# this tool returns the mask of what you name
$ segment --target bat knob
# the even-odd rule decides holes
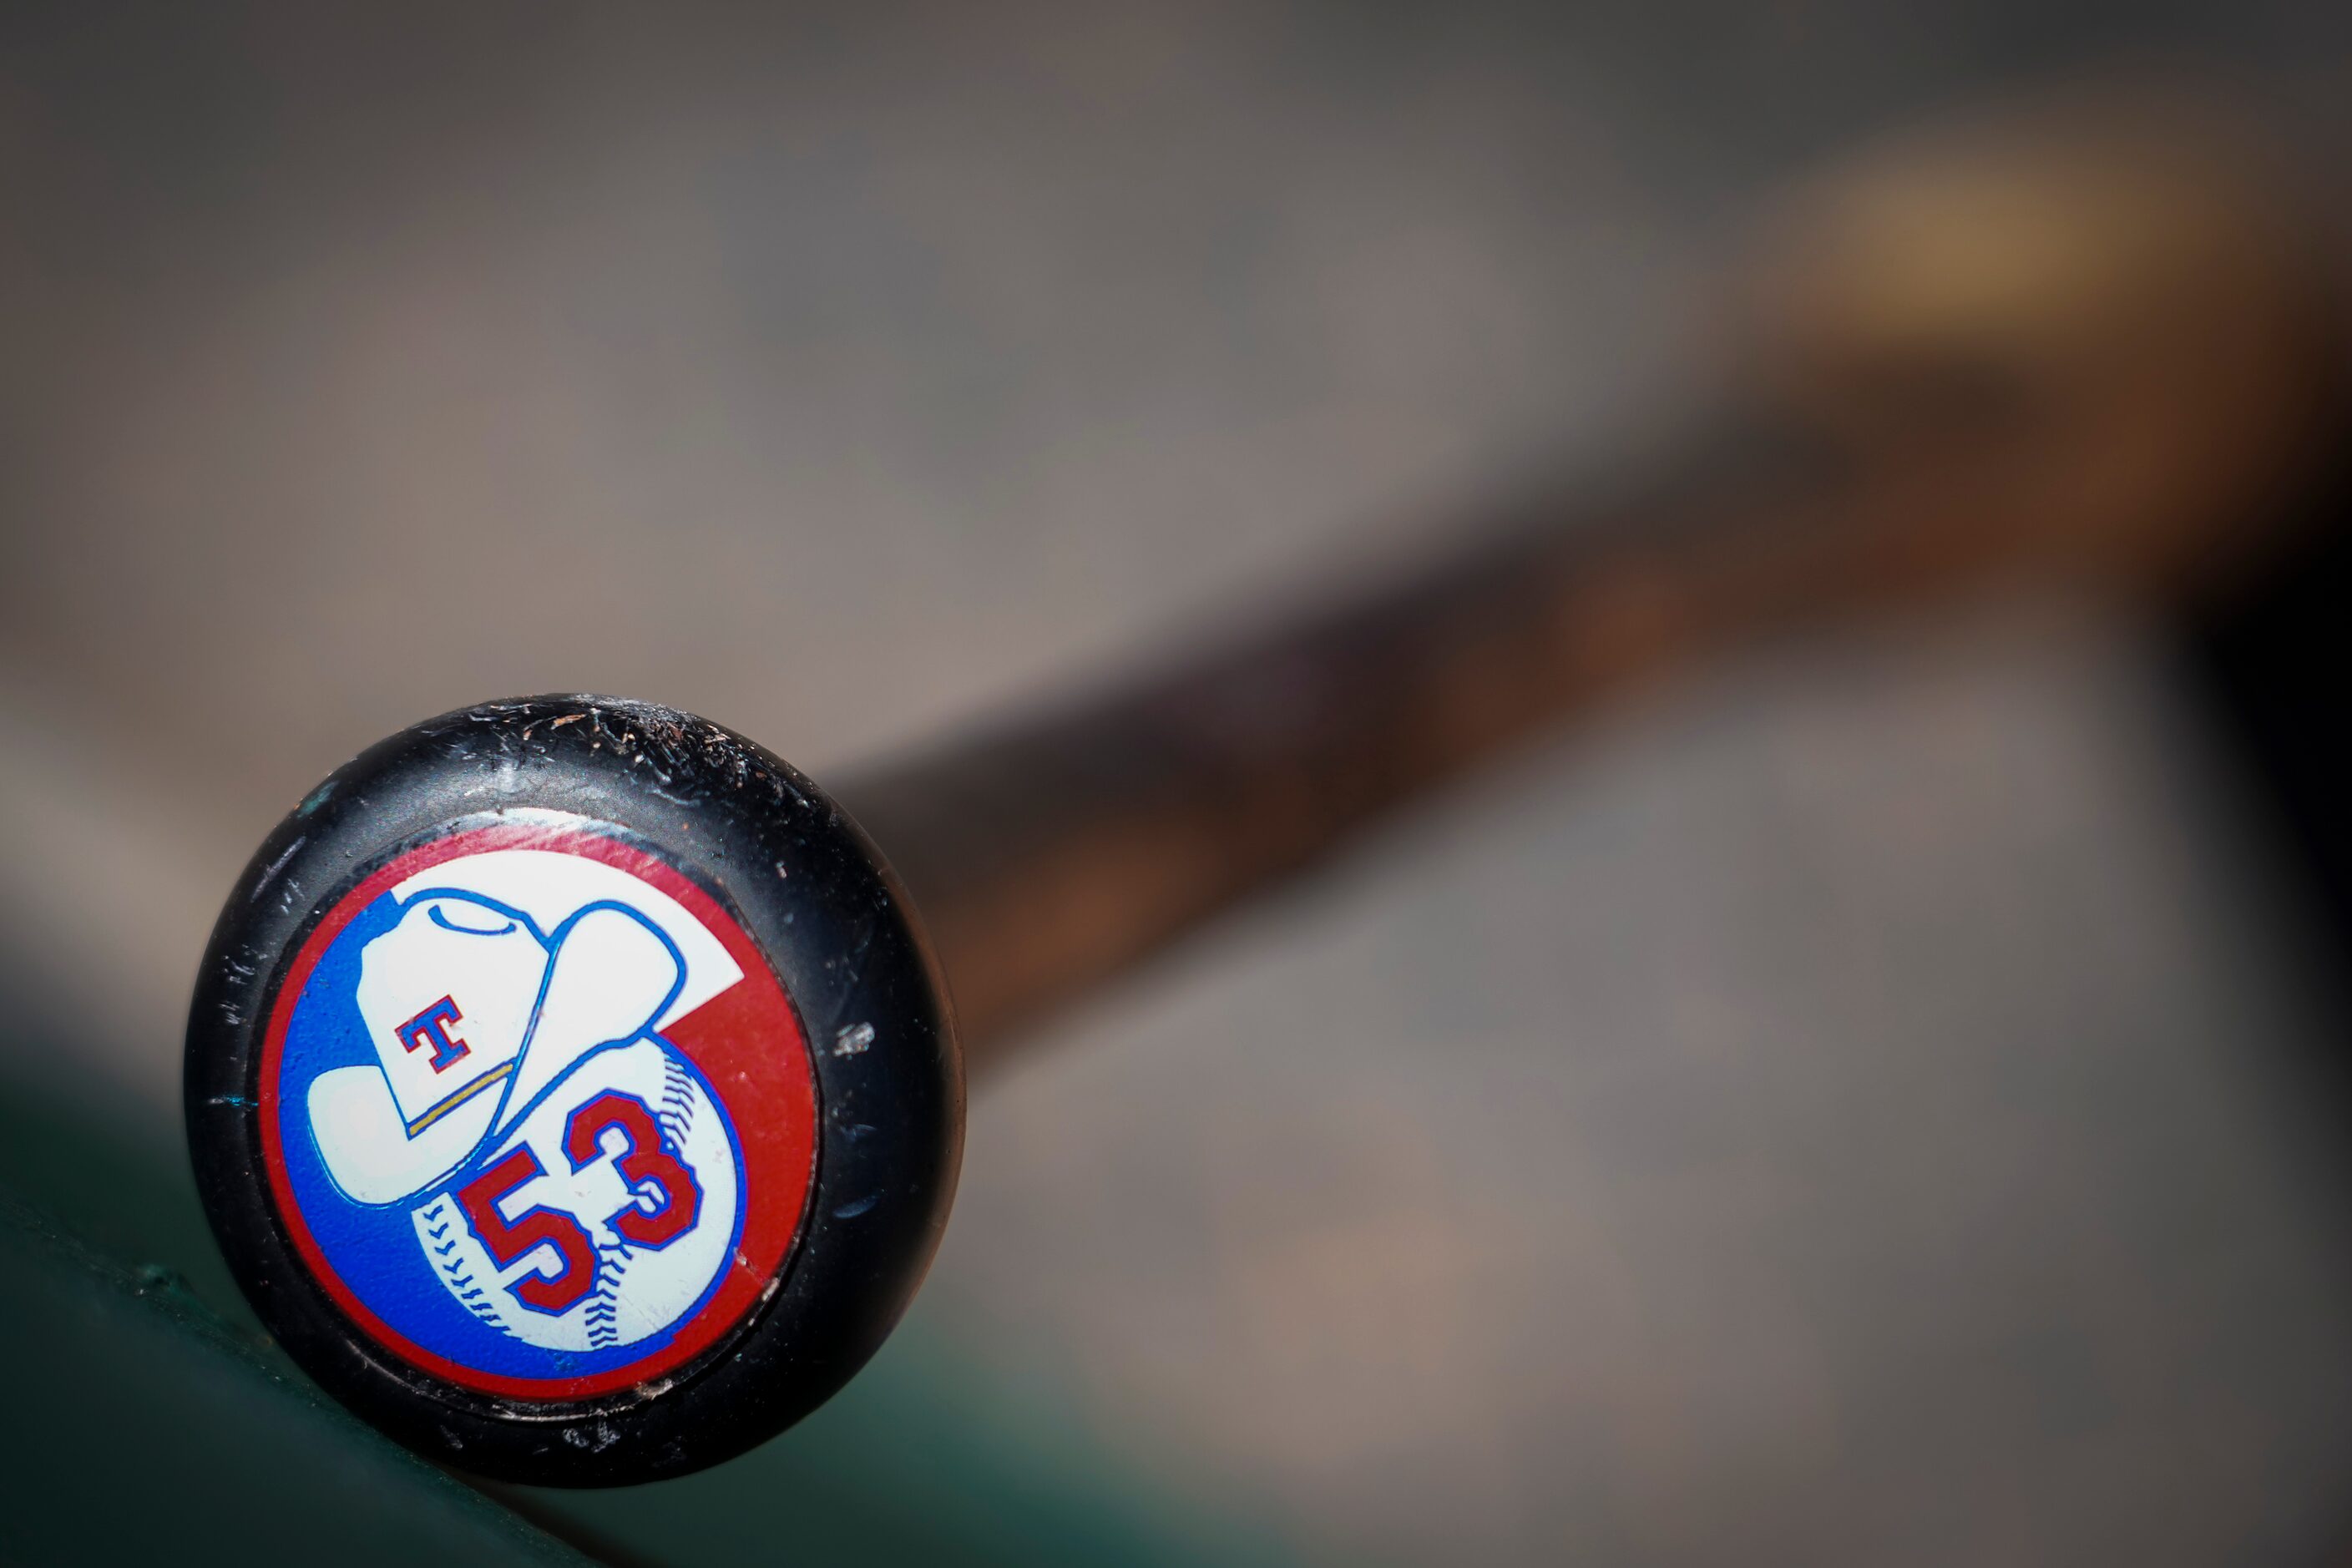
[[[184,1107],[197,1182],[215,1235],[255,1310],[301,1368],[350,1408],[429,1458],[485,1477],[551,1485],[621,1485],[685,1473],[741,1453],[814,1410],[870,1358],[913,1296],[943,1230],[961,1155],[961,1060],[938,972],[913,912],[877,850],[814,784],[744,738],[687,713],[615,699],[552,696],[484,705],[436,718],[385,740],[328,777],[263,842],[222,911],[195,986],[187,1040]]]

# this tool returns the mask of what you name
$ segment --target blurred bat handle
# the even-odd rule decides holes
[[[1152,952],[1209,916],[1332,852],[1389,811],[1601,699],[1769,634],[1905,608],[2007,580],[2054,584],[2168,612],[2207,600],[2261,564],[2327,467],[2344,427],[2336,303],[2298,216],[2198,121],[2166,113],[2009,123],[1874,154],[1795,200],[1778,255],[1751,269],[1729,413],[1705,425],[1613,504],[1571,484],[1434,531],[1453,552],[1202,654],[952,743],[838,791],[908,884],[940,950],[972,1064],[984,1068],[1023,1025]],[[1937,259],[1966,242],[1965,287]]]

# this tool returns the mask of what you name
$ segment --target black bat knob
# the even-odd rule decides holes
[[[665,708],[601,698],[552,696],[473,707],[402,731],[331,774],[279,825],[255,855],[218,921],[195,987],[187,1043],[185,1113],[199,1188],[219,1241],[254,1307],[291,1356],[337,1399],[428,1458],[485,1477],[555,1485],[623,1484],[684,1473],[730,1457],[778,1432],[831,1396],[876,1351],[919,1285],[944,1226],[961,1159],[962,1067],[941,984],[914,914],[875,847],[813,783],[762,749],[716,724]]]

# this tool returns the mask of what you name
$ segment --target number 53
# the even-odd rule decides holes
[[[641,1100],[609,1090],[578,1108],[567,1121],[563,1148],[574,1173],[608,1157],[634,1193],[654,1203],[649,1210],[634,1199],[606,1219],[609,1227],[627,1241],[658,1250],[694,1227],[702,1195],[691,1170],[662,1146],[659,1126]],[[457,1202],[487,1252],[502,1270],[543,1247],[555,1252],[508,1288],[526,1308],[561,1315],[584,1299],[593,1287],[598,1265],[592,1238],[575,1217],[562,1211],[536,1205],[509,1219],[500,1212],[500,1202],[546,1170],[529,1145],[519,1145],[457,1191]],[[604,1149],[604,1135],[618,1131],[624,1141],[617,1153]]]

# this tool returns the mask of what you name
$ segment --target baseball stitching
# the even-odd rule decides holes
[[[420,1239],[434,1267],[439,1270],[451,1293],[477,1318],[510,1337],[515,1337],[492,1298],[469,1269],[460,1250],[457,1227],[462,1220],[449,1196],[446,1194],[433,1200],[419,1215]]]
[[[627,1242],[617,1237],[608,1246],[599,1247],[599,1266],[594,1291],[584,1316],[591,1349],[606,1349],[621,1342],[618,1321],[619,1300],[634,1249]],[[690,1074],[676,1058],[665,1053],[662,1107],[656,1114],[670,1152],[683,1161],[687,1138],[694,1121],[695,1085]]]

